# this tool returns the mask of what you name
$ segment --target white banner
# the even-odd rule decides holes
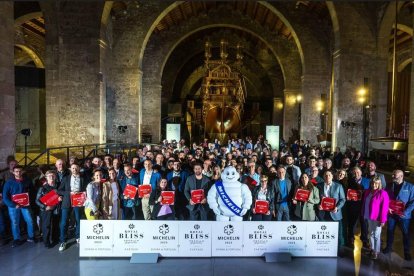
[[[280,129],[280,128],[281,127],[272,125],[267,125],[266,128],[266,139],[271,146],[273,150],[275,150],[273,149],[279,150]]]
[[[80,226],[81,230],[80,257],[91,257],[95,256],[104,257],[108,257],[113,256],[113,244],[114,240],[113,229],[114,221],[94,220],[81,220]]]
[[[179,256],[184,257],[211,257],[211,248],[212,244],[211,240],[212,234],[212,226],[211,222],[207,221],[179,221]]]
[[[158,253],[162,256],[169,257],[195,257],[244,256],[248,257],[261,256],[265,253],[280,252],[287,252],[295,256],[317,257],[324,256],[336,257],[338,246],[338,222],[262,222],[258,221],[240,222],[196,221],[140,221],[99,220],[95,221],[81,220],[80,257],[129,257],[134,253]]]
[[[179,142],[181,138],[180,135],[180,124],[166,124],[166,138],[170,143],[173,139],[174,140],[178,142]]]
[[[243,256],[243,222],[217,222],[219,221],[215,222],[212,230],[212,247],[211,256]]]

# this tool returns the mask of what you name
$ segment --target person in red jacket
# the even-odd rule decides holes
[[[362,209],[361,207],[362,214],[368,226],[368,234],[370,241],[371,245],[371,259],[377,259],[380,251],[381,245],[381,232],[382,228],[387,221],[388,210],[389,206],[389,197],[386,191],[382,189],[381,178],[376,176],[377,177],[373,177],[370,183],[370,188],[364,192],[363,198]]]

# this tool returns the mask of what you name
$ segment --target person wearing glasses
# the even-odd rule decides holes
[[[252,196],[253,202],[251,210],[252,216],[252,221],[270,221],[274,212],[274,195],[275,197],[274,189],[273,185],[269,185],[269,180],[267,176],[263,175],[260,180],[260,185],[255,188],[252,193]],[[269,204],[269,209],[267,213],[263,214],[259,214],[255,212],[255,208],[256,200],[263,200],[268,202]]]

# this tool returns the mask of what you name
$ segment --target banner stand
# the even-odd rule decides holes
[[[132,264],[153,264],[158,262],[159,254],[157,253],[133,253],[131,257],[130,262]]]
[[[280,252],[275,252],[271,253],[264,253],[265,261],[266,263],[275,262],[291,262],[292,260],[291,256],[292,257],[290,253]]]

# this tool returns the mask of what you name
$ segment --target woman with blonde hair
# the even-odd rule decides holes
[[[377,259],[381,248],[381,232],[382,228],[385,224],[387,222],[389,206],[389,197],[387,192],[382,189],[382,184],[380,178],[376,176],[372,178],[370,184],[370,188],[364,192],[362,206],[361,210],[365,221],[368,227],[368,236],[370,240],[371,245],[371,259]]]

